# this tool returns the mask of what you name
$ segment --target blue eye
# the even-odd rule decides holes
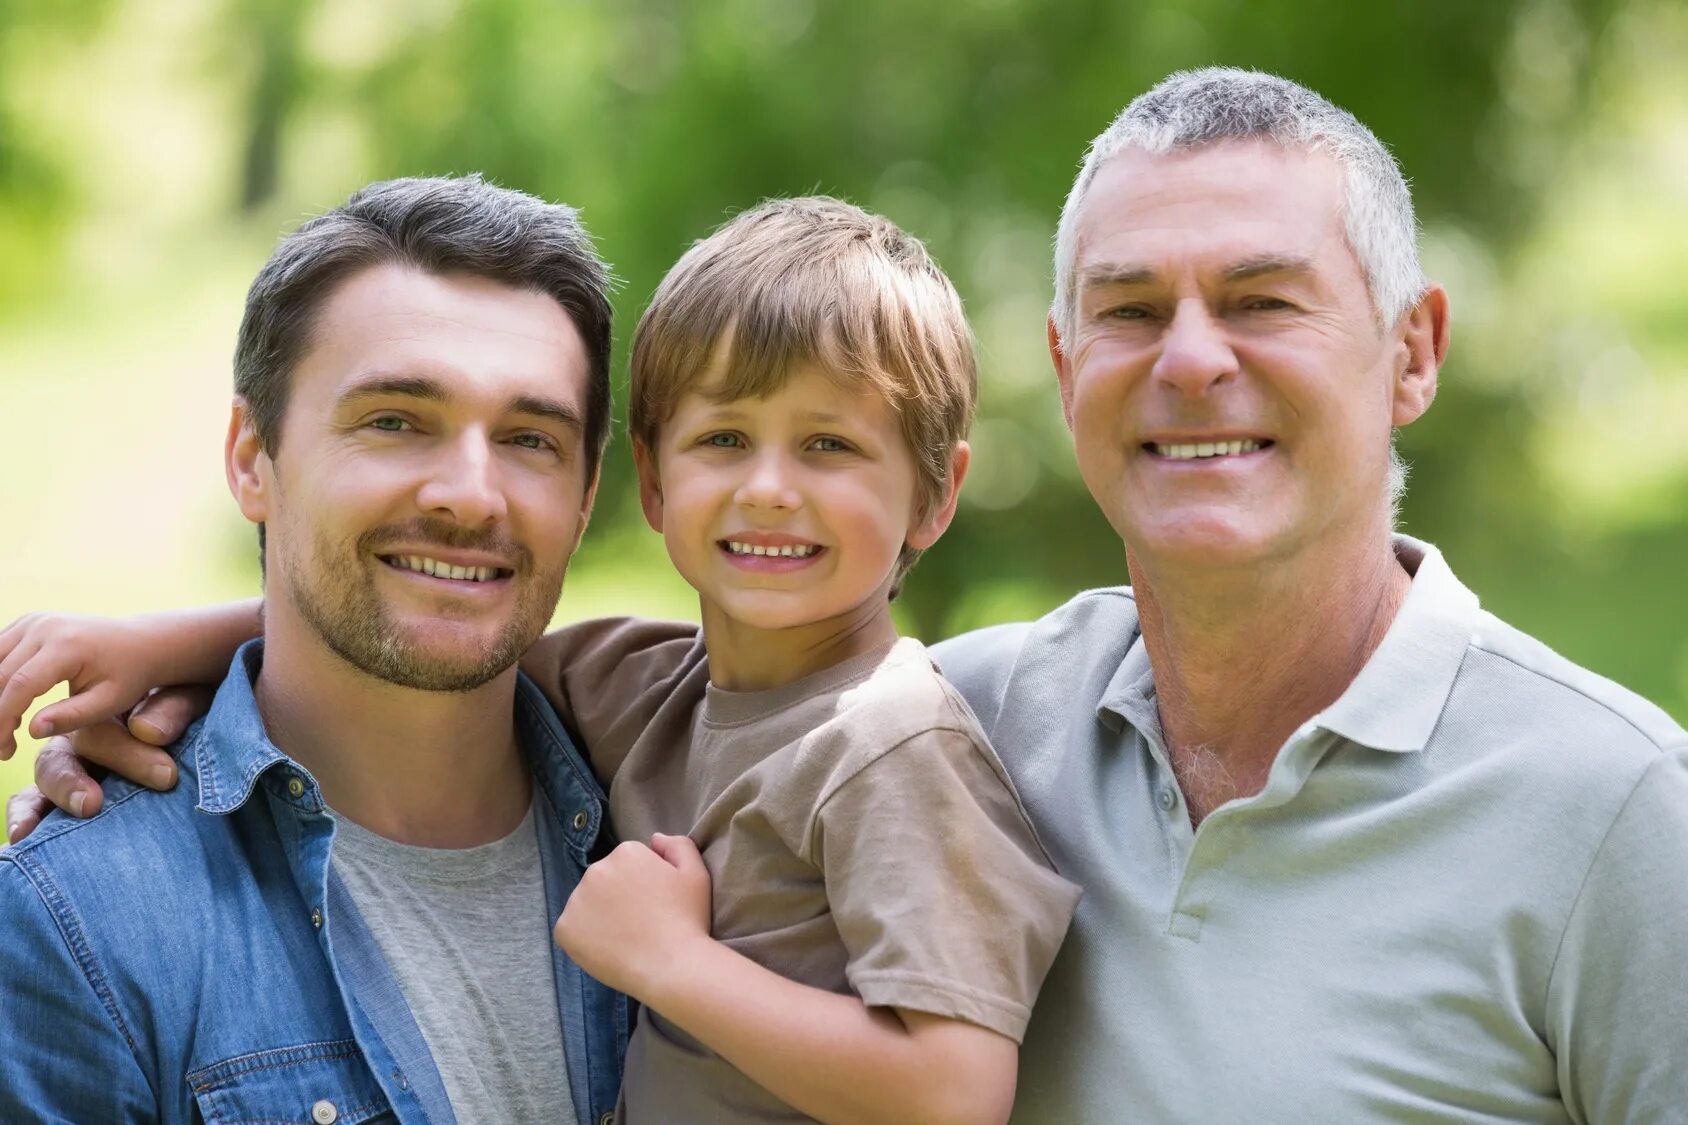
[[[847,451],[850,447],[841,439],[830,436],[822,436],[814,439],[812,446],[819,452],[840,452]]]
[[[515,435],[510,441],[521,448],[544,451],[554,448],[552,441],[544,435],[536,433],[524,433]]]
[[[741,443],[739,436],[731,432],[718,432],[707,435],[701,443],[714,448],[737,448]]]

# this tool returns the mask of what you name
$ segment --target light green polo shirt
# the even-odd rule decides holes
[[[937,659],[977,712],[1062,873],[1085,888],[1073,926],[1042,991],[1024,1042],[1016,1122],[1688,1121],[1688,735],[1660,710],[1486,614],[1433,547],[1400,536],[1395,551],[1415,581],[1385,639],[1347,691],[1285,743],[1261,793],[1220,806],[1193,831],[1160,732],[1153,679],[1129,588],[1086,592],[1036,623],[987,629],[937,646]]]

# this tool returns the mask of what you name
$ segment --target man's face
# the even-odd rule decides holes
[[[1361,269],[1345,238],[1341,220],[1342,176],[1334,160],[1261,142],[1227,142],[1161,157],[1130,149],[1102,167],[1077,219],[1075,329],[1055,358],[1081,471],[1096,501],[1135,557],[1186,566],[1248,565],[1372,531],[1387,519],[1388,452],[1392,426],[1410,421],[1428,404],[1428,394],[1403,393],[1413,358],[1400,329],[1380,332]]]
[[[316,318],[311,345],[293,371],[277,454],[253,459],[254,495],[240,494],[247,516],[266,522],[269,612],[291,609],[334,653],[371,676],[402,686],[433,691],[466,691],[508,669],[548,622],[590,508],[590,465],[582,439],[589,363],[580,336],[565,311],[549,297],[465,274],[439,275],[383,264],[350,277],[325,301]]]

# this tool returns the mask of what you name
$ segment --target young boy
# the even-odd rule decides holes
[[[887,221],[830,199],[776,200],[744,214],[689,250],[660,285],[634,339],[629,419],[644,514],[700,600],[702,627],[626,619],[592,621],[545,636],[522,663],[585,742],[623,844],[589,870],[556,925],[556,938],[586,971],[644,1003],[628,1052],[620,1116],[624,1121],[1003,1120],[1012,1102],[1017,1048],[1034,997],[1064,933],[1079,892],[1054,872],[976,720],[914,640],[898,638],[888,607],[911,564],[948,526],[966,468],[976,380],[970,338],[956,293],[920,244]]]

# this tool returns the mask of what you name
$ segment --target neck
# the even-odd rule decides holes
[[[1412,583],[1395,557],[1384,526],[1371,534],[1312,558],[1294,558],[1271,565],[1192,573],[1189,568],[1161,567],[1127,548],[1144,640],[1154,674],[1160,719],[1173,757],[1211,756],[1239,781],[1239,795],[1259,791],[1279,748],[1301,724],[1336,700],[1354,679],[1384,637]]]
[[[468,693],[434,692],[401,687],[371,677],[337,656],[279,599],[272,599],[266,614],[264,662],[254,691],[271,742],[314,775],[327,802],[336,812],[382,836],[403,843],[439,848],[465,848],[501,839],[518,826],[530,801],[530,780],[514,736],[514,667]]]
[[[887,600],[880,595],[842,616],[815,623],[787,628],[761,628],[729,618],[710,602],[701,603],[702,626],[712,685],[732,692],[765,690],[791,683],[865,653],[888,648],[899,638]]]

